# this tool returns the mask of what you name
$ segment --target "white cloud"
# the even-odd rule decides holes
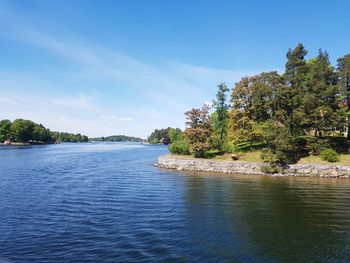
[[[69,69],[59,66],[45,69],[45,72],[11,71],[7,69],[0,70],[0,117],[13,119],[21,117],[40,122],[51,129],[78,132],[92,136],[98,136],[116,134],[127,134],[145,137],[155,128],[171,126],[183,127],[184,119],[183,112],[193,107],[200,107],[201,102],[205,101],[209,102],[215,96],[217,83],[224,82],[230,87],[243,76],[258,73],[262,70],[243,70],[218,69],[200,66],[188,65],[165,60],[156,65],[144,62],[99,45],[82,40],[70,39],[58,34],[46,34],[33,26],[20,20],[15,14],[9,19],[0,20],[0,37],[11,41],[15,41],[42,49],[64,60]],[[12,21],[11,25],[5,21]]]

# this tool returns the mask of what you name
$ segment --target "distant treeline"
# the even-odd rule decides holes
[[[168,128],[159,129],[155,129],[148,138],[148,142],[151,144],[162,144],[167,145],[171,143],[172,142],[172,138],[175,138],[177,134],[181,134],[182,133],[181,129],[168,127]]]
[[[123,135],[111,135],[113,136],[101,137],[93,138],[90,140],[95,141],[100,141],[117,142],[142,142],[143,140],[141,138],[129,136]]]
[[[0,121],[0,144],[7,140],[10,140],[14,142],[30,142],[45,143],[68,142],[86,142],[89,140],[87,136],[79,134],[51,131],[47,128],[40,124],[35,123],[31,120],[17,119],[12,122],[6,119]]]

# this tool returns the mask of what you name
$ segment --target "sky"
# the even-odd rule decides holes
[[[0,119],[30,119],[53,130],[81,133],[92,137],[123,134],[145,138],[156,128],[171,127],[184,128],[184,111],[214,100],[218,83],[225,82],[231,90],[241,77],[271,70],[283,71],[286,59],[285,55],[288,49],[302,42],[309,51],[308,58],[316,56],[319,48],[327,50],[334,66],[338,58],[350,52],[350,1],[334,0],[257,1],[191,0],[106,0],[102,1],[80,0],[12,1],[0,0]]]

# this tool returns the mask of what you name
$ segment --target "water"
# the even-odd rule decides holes
[[[167,153],[166,147],[123,144],[63,144],[59,145],[24,147],[0,147],[0,262],[196,262],[350,262],[350,180],[327,179],[279,178],[193,174],[162,170],[152,166],[158,156]]]

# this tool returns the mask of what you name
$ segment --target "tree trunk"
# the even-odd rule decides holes
[[[348,121],[347,126],[347,139],[350,140],[350,117],[348,117],[348,119],[347,123]]]

